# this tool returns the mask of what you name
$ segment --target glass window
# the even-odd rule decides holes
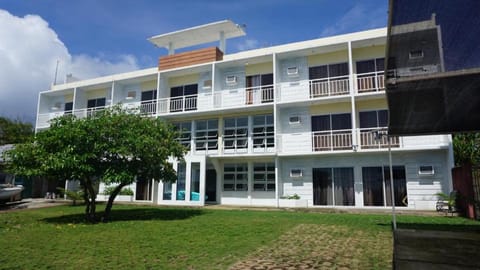
[[[388,111],[386,110],[380,110],[376,111],[371,111],[359,112],[360,124],[360,128],[375,128],[386,127],[388,122]]]
[[[189,150],[190,150],[191,138],[191,122],[179,122],[173,124],[179,134],[178,141],[183,145]]]
[[[195,150],[211,150],[218,149],[218,119],[211,119],[209,120],[200,120],[196,121],[195,144]]]
[[[253,189],[256,191],[274,191],[275,189],[275,164],[273,163],[254,163],[253,182]]]
[[[176,181],[177,189],[177,195],[176,200],[185,200],[186,177],[186,164],[184,163],[179,163],[177,167],[177,183]]]
[[[248,169],[247,164],[224,164],[224,180],[223,191],[248,191]]]
[[[273,115],[270,114],[266,115],[261,115],[253,116],[253,148],[263,148],[274,147],[274,137],[275,135],[273,119]]]
[[[240,149],[246,149],[248,146],[248,117],[239,117],[237,118],[226,118],[224,121],[224,149],[233,149],[235,150]]]
[[[200,199],[200,163],[191,163],[191,179],[190,190],[191,188],[190,196],[190,200],[193,201],[199,201]]]

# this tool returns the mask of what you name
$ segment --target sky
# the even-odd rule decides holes
[[[158,56],[167,54],[166,49],[156,47],[145,39],[149,37],[208,23],[229,19],[238,24],[245,24],[247,36],[227,40],[227,53],[271,46],[382,27],[386,27],[388,0],[343,0],[339,1],[325,0],[185,0],[168,1],[152,0],[91,0],[73,1],[51,0],[0,0],[0,116],[34,123],[37,107],[38,93],[49,89],[55,77],[55,69],[58,60],[57,82],[63,82],[66,74],[71,74],[75,77],[85,79],[157,66]]]

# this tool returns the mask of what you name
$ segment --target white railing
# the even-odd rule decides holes
[[[380,72],[373,72],[360,74],[356,74],[356,88],[358,93],[376,92],[385,90],[384,77],[384,72],[382,71]]]
[[[347,95],[350,93],[349,88],[349,81],[348,76],[342,76],[340,77],[333,77],[318,79],[310,80],[310,98],[314,98],[332,96],[343,95]]]
[[[86,108],[82,109],[78,109],[73,111],[73,115],[74,115],[78,118],[82,118],[91,116],[95,115],[95,113],[105,110],[106,107],[104,106],[100,106],[98,107]]]
[[[312,132],[312,149],[315,153],[315,151],[322,151],[345,150],[352,150],[352,132],[351,128],[346,130],[338,130],[322,131],[318,131]]]
[[[264,86],[252,87],[248,88],[226,89],[219,91],[214,93],[213,102],[215,108],[223,108],[242,107],[246,105],[253,105],[266,103],[270,103],[274,101],[274,85],[266,85]]]
[[[197,109],[197,102],[198,96],[199,95],[195,94],[194,95],[190,95],[175,97],[158,99],[158,114],[163,113],[161,114],[169,113],[198,110]]]
[[[378,132],[385,134],[387,127],[383,127],[379,128],[364,128],[358,129],[358,142],[361,149],[371,149],[388,148],[388,140],[387,136],[379,136],[375,134]],[[396,136],[391,136],[390,139],[391,147],[396,148],[400,147],[400,137]]]
[[[140,106],[140,113],[146,115],[152,115],[156,114],[157,108],[157,100],[149,100],[147,101],[141,101]]]
[[[273,102],[274,98],[274,89],[273,85],[266,85],[264,86],[253,87],[247,88],[245,90],[245,103],[246,105],[257,104]]]

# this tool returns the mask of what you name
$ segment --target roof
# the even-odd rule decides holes
[[[246,34],[242,26],[236,24],[229,20],[224,20],[216,22],[185,29],[168,33],[155,36],[148,38],[150,42],[159,47],[163,47],[168,48],[172,45],[176,49],[217,41],[221,39],[221,32],[223,32],[225,39],[243,36]]]

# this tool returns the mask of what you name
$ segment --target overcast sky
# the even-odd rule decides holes
[[[156,48],[145,39],[148,37],[225,19],[229,19],[239,24],[246,24],[247,36],[227,41],[227,53],[305,40],[387,26],[387,0],[344,0],[340,1],[322,0],[243,0],[239,1],[211,0],[207,1],[193,0],[162,1],[144,0],[88,0],[76,1],[46,0],[42,1],[26,0],[0,0],[0,116],[4,116],[34,122],[39,92],[48,90],[54,79],[56,62],[59,61],[58,82],[63,82],[65,74],[71,73],[76,77],[83,79],[146,68],[155,66],[159,56],[167,53],[165,49]]]

